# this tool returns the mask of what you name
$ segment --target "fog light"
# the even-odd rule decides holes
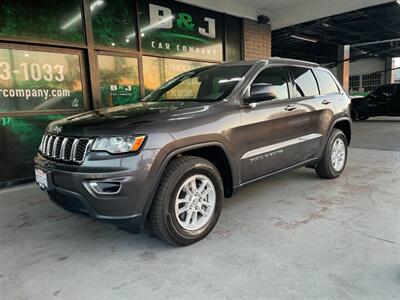
[[[96,181],[92,181],[88,183],[93,190],[93,191],[97,193],[97,194],[104,195],[118,194],[121,190],[122,184],[121,182],[109,181],[104,181],[100,182]]]

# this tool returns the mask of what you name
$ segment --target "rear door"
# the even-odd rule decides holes
[[[242,125],[240,131],[240,137],[242,146],[239,150],[241,159],[242,182],[247,182],[293,165],[301,161],[304,155],[298,152],[299,137],[303,136],[302,132],[308,127],[308,119],[304,114],[304,110],[299,108],[297,100],[289,98],[289,81],[287,68],[283,66],[270,66],[263,70],[257,75],[252,84],[258,84],[263,83],[273,86],[277,95],[275,99],[252,104],[246,107],[241,108],[241,113]]]
[[[320,90],[317,82],[316,77],[311,68],[292,66],[294,67],[290,67],[293,85],[292,93],[299,107],[299,110],[302,114],[302,126],[296,126],[296,134],[303,139],[303,142],[298,144],[298,155],[302,155],[299,160],[305,161],[316,157],[320,151],[323,141],[322,137],[328,129],[331,120],[334,113],[334,105],[332,99],[327,95],[320,95]]]

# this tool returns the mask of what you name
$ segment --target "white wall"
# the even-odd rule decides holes
[[[350,76],[355,75],[359,75],[370,74],[378,71],[382,71],[386,69],[385,68],[386,60],[381,58],[367,58],[369,59],[364,59],[353,62],[350,62]],[[336,76],[336,67],[331,69],[331,70]]]

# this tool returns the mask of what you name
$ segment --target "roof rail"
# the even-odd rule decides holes
[[[287,58],[275,57],[271,57],[267,59],[276,62],[283,62],[288,63],[299,64],[308,66],[313,67],[317,67],[321,66],[317,63],[300,60]]]

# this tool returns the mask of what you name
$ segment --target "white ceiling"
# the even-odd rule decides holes
[[[178,0],[178,1],[220,12],[226,13],[232,15],[252,19],[256,19],[258,15],[267,15],[271,21],[272,29],[277,29],[321,18],[346,12],[370,6],[391,2],[387,0]]]

